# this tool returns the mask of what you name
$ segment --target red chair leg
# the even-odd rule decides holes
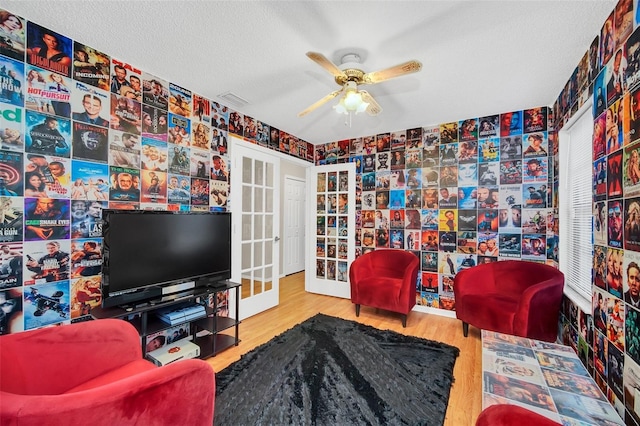
[[[464,338],[468,336],[469,324],[465,322],[462,322]]]

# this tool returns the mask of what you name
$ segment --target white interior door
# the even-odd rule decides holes
[[[232,153],[234,168],[231,180],[232,190],[232,208],[234,228],[234,242],[240,242],[233,247],[233,272],[239,271],[240,277],[233,280],[242,284],[239,305],[239,316],[241,320],[273,307],[279,303],[279,204],[280,197],[279,184],[280,167],[279,158],[251,148],[243,142],[234,143]]]
[[[301,271],[305,269],[305,265],[304,261],[305,257],[305,191],[306,185],[304,180],[290,176],[286,176],[284,180],[284,213],[283,221],[284,227],[283,231],[284,239],[284,260],[283,264],[284,274],[287,275]]]

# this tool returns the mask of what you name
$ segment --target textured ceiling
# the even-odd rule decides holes
[[[458,120],[553,103],[616,3],[611,0],[587,1],[204,1],[77,1],[22,0],[4,2],[3,7],[26,18],[153,74],[191,90],[313,143],[318,143]],[[338,88],[331,75],[304,55],[308,51],[318,51],[339,65],[339,53],[356,47],[363,57],[361,68],[366,72],[383,69],[415,58],[424,64],[421,72],[366,87],[384,110],[375,118],[362,114],[353,118],[351,127],[331,107],[336,101],[328,103],[303,118],[298,118],[297,113]],[[232,92],[250,103],[239,108],[217,97],[224,92]]]

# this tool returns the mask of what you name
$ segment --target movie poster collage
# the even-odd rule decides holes
[[[306,142],[182,87],[141,70],[134,66],[0,8],[0,306],[0,335],[80,319],[101,303],[102,209],[140,209],[214,211],[227,209],[229,193],[229,135],[312,162],[313,151]]]
[[[571,303],[565,303],[562,338],[564,343],[573,347],[601,389],[627,424],[640,425],[640,283],[637,279],[640,272],[640,171],[637,164],[640,152],[640,19],[638,1],[620,0],[604,22],[600,31],[578,64],[553,107],[557,118],[557,128],[561,129],[590,97],[593,101],[592,111],[593,121],[592,157],[593,163],[593,228],[592,309],[586,313]]]
[[[483,399],[483,409],[489,406],[499,404],[513,404],[535,412],[563,425],[624,425],[621,418],[591,376],[573,349],[569,346],[545,342],[482,330]]]
[[[552,156],[556,147],[555,134],[548,124],[551,119],[547,106],[528,109],[438,125],[339,141],[316,146],[316,161],[317,165],[347,162],[356,163],[356,256],[378,248],[393,248],[411,251],[422,260],[417,286],[417,301],[419,305],[454,311],[453,280],[456,272],[479,264],[508,258],[557,264],[557,215],[552,207],[552,176],[557,175]]]
[[[316,257],[316,277],[324,279],[346,283],[348,279],[348,217],[349,213],[348,198],[348,171],[334,171],[332,172],[321,172],[317,174]],[[373,240],[373,233],[365,237]]]

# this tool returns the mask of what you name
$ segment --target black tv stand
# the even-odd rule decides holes
[[[192,329],[193,342],[200,346],[200,358],[208,358],[231,346],[239,345],[239,312],[240,284],[225,280],[170,295],[150,301],[105,308],[100,307],[92,309],[91,314],[94,319],[113,318],[126,320],[136,328],[141,336],[142,352],[146,355],[147,336],[176,326],[177,324],[170,325],[160,320],[155,314],[157,310],[186,302],[205,304],[208,317],[184,322]],[[218,299],[217,294],[226,291],[231,291],[235,289],[235,318],[228,317],[219,315]],[[206,306],[209,296],[213,297],[213,308]],[[204,334],[199,337],[195,334]],[[228,334],[230,330],[233,334]]]

